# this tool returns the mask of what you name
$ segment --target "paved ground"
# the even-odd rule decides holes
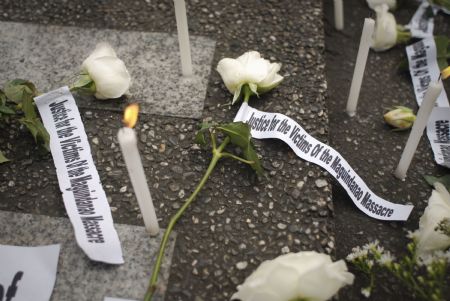
[[[364,1],[345,1],[345,28],[342,33],[334,30],[332,1],[325,1],[326,65],[328,88],[328,97],[327,106],[329,113],[330,142],[349,162],[377,195],[394,201],[412,203],[415,207],[408,222],[382,222],[366,218],[349,201],[345,191],[334,181],[333,186],[333,204],[335,209],[336,241],[336,256],[341,259],[351,252],[352,247],[378,239],[388,249],[392,250],[396,254],[402,254],[408,241],[405,236],[407,230],[415,230],[418,226],[418,221],[432,190],[423,179],[423,175],[444,175],[449,171],[435,164],[426,134],[421,141],[408,173],[406,181],[402,182],[396,179],[393,174],[410,132],[394,132],[384,122],[382,116],[387,108],[397,105],[404,105],[418,110],[409,74],[397,73],[397,66],[406,55],[404,46],[399,46],[382,53],[371,52],[368,59],[360,96],[357,115],[353,118],[347,116],[345,108],[364,19],[372,14]],[[387,289],[377,288],[370,300],[389,300],[394,296],[402,300],[413,299],[389,277],[383,275],[378,281],[386,284]],[[395,14],[398,24],[407,24],[416,10],[414,2],[405,1]],[[358,300],[362,298],[359,292],[361,287],[368,282],[362,277],[358,277],[355,285],[344,290],[341,295],[343,300]],[[435,33],[449,36],[450,24],[448,16],[438,15],[435,19]],[[447,92],[449,87],[447,81],[445,84]]]
[[[315,180],[328,178],[322,170],[296,158],[286,145],[278,141],[265,141],[257,143],[268,178],[257,179],[251,170],[242,164],[224,161],[220,164],[197,201],[176,227],[178,233],[166,300],[227,300],[240,282],[262,261],[289,251],[310,250],[334,253],[334,222],[332,218],[331,185],[317,188]],[[281,86],[253,104],[265,111],[283,112],[301,123],[312,135],[323,141],[327,140],[328,120],[325,104],[326,93],[324,56],[323,13],[321,3],[316,1],[265,1],[263,6],[259,1],[220,1],[211,2],[189,1],[189,23],[192,34],[207,36],[217,41],[212,67],[223,57],[235,57],[250,49],[258,50],[267,58],[283,63],[282,74],[287,78]],[[162,226],[166,226],[170,216],[179,208],[183,200],[193,189],[208,164],[209,152],[200,149],[191,143],[200,120],[148,115],[142,116],[138,129],[141,141],[141,151]],[[58,25],[73,25],[90,28],[167,32],[176,32],[171,2],[136,1],[132,2],[112,1],[107,2],[71,1],[57,3],[42,1],[30,2],[4,1],[0,8],[1,21],[16,21]],[[2,145],[7,145],[7,153],[14,161],[1,167],[1,209],[58,216],[65,215],[59,193],[54,169],[50,156],[40,156],[34,152],[32,140],[15,124],[6,129],[1,136]],[[130,224],[142,224],[115,137],[120,124],[120,113],[102,110],[84,109],[82,114],[102,181],[113,208],[113,217],[116,222]],[[231,100],[217,73],[214,70],[210,75],[203,118],[221,122],[232,120],[238,108],[217,107]]]

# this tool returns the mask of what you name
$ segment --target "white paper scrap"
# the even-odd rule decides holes
[[[418,8],[412,18],[409,24],[404,27],[410,29],[412,36],[418,38],[424,38],[433,36],[434,24],[434,16],[438,10],[436,8],[432,8],[428,2],[424,0]]]
[[[440,71],[437,61],[436,47],[434,37],[429,37],[406,47],[408,57],[410,72],[412,78],[417,104],[421,105],[425,93],[431,81],[437,81],[440,75]],[[449,103],[446,92],[444,88],[436,101],[435,107],[430,115],[427,127],[427,135],[431,145],[436,163],[450,168],[450,151],[448,146],[444,143],[445,139],[443,137],[446,127],[445,121],[449,119]]]
[[[446,108],[435,107],[432,112],[428,121],[427,128],[427,135],[432,147],[435,159],[437,163],[450,169],[450,108],[446,107]]]
[[[67,86],[34,98],[43,122],[50,136],[50,147],[57,173],[59,185],[67,213],[73,226],[77,242],[91,260],[114,264],[120,264],[124,263],[120,241],[114,226],[109,205],[96,168],[93,161],[90,148],[84,127],[75,101]]]
[[[303,159],[316,164],[328,171],[343,187],[347,192],[357,207],[366,214],[374,218],[382,220],[407,220],[413,208],[413,205],[405,205],[397,204],[384,200],[373,193],[364,182],[356,173],[349,164],[336,150],[312,137],[296,122],[283,114],[262,112],[251,107],[246,103],[243,103],[236,116],[234,121],[242,121],[250,124],[252,137],[259,139],[277,138],[287,143],[298,156]]]
[[[60,249],[60,244],[46,246],[30,247],[0,245],[0,300],[23,301],[49,301],[53,290],[56,278],[57,267]]]
[[[431,81],[436,82],[440,75],[440,70],[437,61],[437,55],[435,42],[433,36],[419,41],[407,47],[406,48],[409,64],[410,73],[412,78],[415,94],[417,102],[420,106],[423,100],[425,94]],[[444,89],[443,89],[437,100],[437,106],[442,107],[449,107],[447,95]]]

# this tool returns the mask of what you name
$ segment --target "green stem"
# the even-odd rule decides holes
[[[216,148],[216,140],[214,135],[212,131],[208,131],[210,132],[210,136],[213,152]]]
[[[397,44],[404,44],[408,42],[411,38],[411,33],[410,31],[406,31],[400,30],[397,29],[397,38],[396,40]]]
[[[250,97],[253,93],[248,85],[246,85],[248,84],[244,85],[243,90],[244,88],[244,102],[248,103],[248,102],[250,98]]]
[[[374,288],[375,284],[375,277],[373,272],[371,272],[370,275],[370,292],[372,292]]]
[[[213,156],[207,170],[199,183],[194,191],[184,204],[171,219],[164,234],[163,238],[161,242],[158,256],[153,271],[147,291],[144,298],[144,301],[150,301],[155,291],[159,272],[162,262],[164,256],[164,252],[168,242],[170,234],[178,220],[194,200],[205,184],[215,167],[220,158],[223,156],[222,151],[230,141],[230,137],[226,137],[222,143],[218,148],[213,148]]]
[[[251,165],[255,163],[254,161],[250,161],[243,158],[237,156],[230,153],[227,153],[226,152],[222,153],[222,156],[225,157],[229,157],[235,159],[244,163],[247,164]]]

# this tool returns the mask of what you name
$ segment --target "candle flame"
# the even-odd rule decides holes
[[[447,79],[450,75],[450,66],[446,68],[441,71],[442,79]]]
[[[124,113],[123,122],[126,127],[133,128],[137,122],[139,110],[139,106],[137,103],[133,103],[133,104],[128,105],[125,109]]]

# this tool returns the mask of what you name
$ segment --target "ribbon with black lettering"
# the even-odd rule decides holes
[[[440,70],[438,65],[436,47],[434,38],[430,37],[422,40],[411,45],[406,48],[409,64],[410,72],[412,79],[417,103],[420,105],[431,81],[437,81],[440,74]],[[440,165],[450,168],[450,148],[448,145],[450,139],[448,125],[450,117],[450,108],[448,98],[445,90],[443,89],[437,100],[434,108],[430,116],[427,126],[427,133],[434,155],[435,161]]]
[[[382,220],[407,220],[413,208],[413,205],[405,205],[397,204],[384,200],[373,193],[364,182],[356,173],[349,164],[336,150],[312,137],[296,122],[283,114],[262,112],[251,107],[244,102],[233,121],[242,121],[248,123],[251,128],[251,134],[253,138],[260,139],[277,138],[287,143],[298,156],[303,159],[316,164],[328,171],[345,189],[357,207],[366,214],[374,218]]]
[[[450,107],[435,107],[432,112],[428,121],[427,126],[427,135],[431,145],[434,155],[435,161],[440,165],[450,168]]]
[[[59,185],[67,213],[73,226],[77,243],[91,260],[114,264],[123,264],[123,259],[121,245],[113,223],[110,208],[97,171],[93,161],[90,148],[84,127],[76,103],[68,87],[64,87],[34,98],[44,125],[50,136],[50,147],[57,173]]]
[[[432,7],[427,1],[423,1],[416,11],[408,25],[404,26],[410,30],[413,37],[420,38],[432,37],[434,28],[434,16],[437,12],[437,9]]]
[[[420,106],[431,81],[436,82],[440,75],[440,71],[437,60],[437,53],[435,41],[433,37],[428,37],[406,47],[406,50],[408,58],[410,72],[412,79],[415,94],[417,102]],[[449,107],[448,99],[445,90],[442,91],[437,100],[437,107]]]

